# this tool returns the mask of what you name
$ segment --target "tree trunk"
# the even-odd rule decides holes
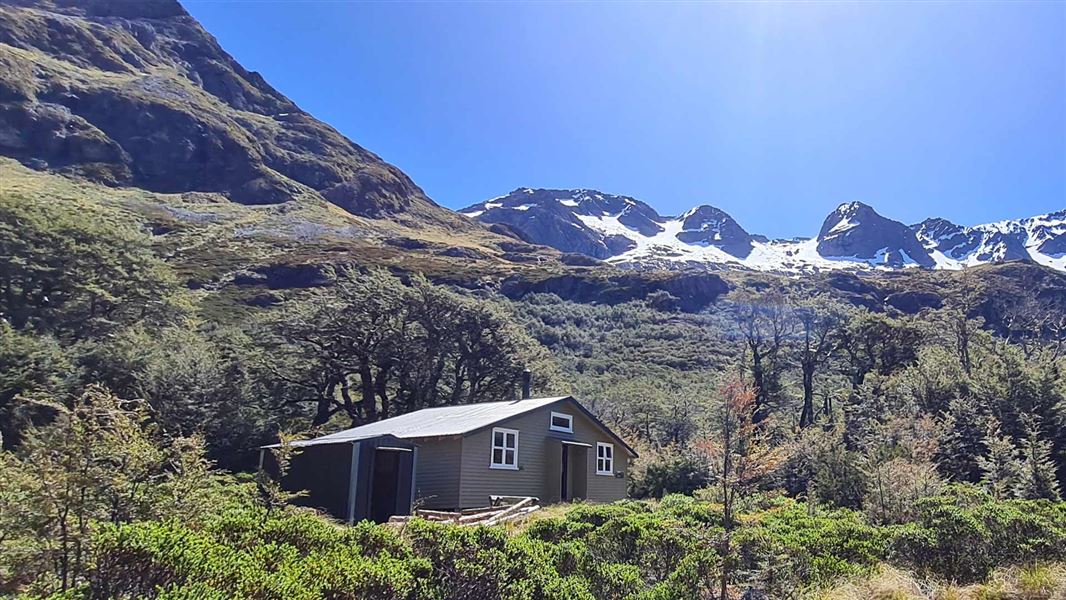
[[[814,423],[814,413],[813,409],[814,395],[813,383],[814,373],[814,362],[808,359],[804,359],[801,366],[802,372],[803,398],[803,406],[800,421],[800,427],[806,427]]]
[[[723,480],[723,522],[724,528],[723,539],[720,550],[722,559],[720,586],[720,600],[728,600],[728,583],[731,572],[731,567],[730,554],[731,550],[732,514],[732,503],[730,499],[730,493],[727,475]],[[729,464],[730,461],[726,460],[724,464]]]
[[[378,374],[375,380],[375,392],[381,403],[380,418],[385,419],[390,418],[391,407],[387,392],[389,375],[391,371],[391,361],[388,361],[378,366]]]
[[[724,539],[722,547],[723,558],[722,563],[722,569],[720,583],[720,600],[728,600],[728,581],[730,573],[729,557],[730,547],[730,531],[724,532]]]
[[[341,394],[344,404],[344,408],[350,419],[353,427],[366,422],[359,409],[355,406],[350,393],[350,385],[346,374],[341,381]]]
[[[324,392],[320,396],[316,404],[316,413],[312,423],[312,427],[318,427],[325,424],[330,419],[330,411],[335,389],[336,383],[330,383]]]
[[[372,370],[371,366],[368,360],[361,361],[359,372],[361,385],[362,409],[365,416],[366,422],[376,422],[378,418]]]
[[[756,396],[753,411],[753,421],[760,422],[766,418],[767,406],[768,402],[765,383],[765,372],[762,355],[754,345],[752,348],[752,377]]]

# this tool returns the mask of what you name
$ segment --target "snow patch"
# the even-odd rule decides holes
[[[849,217],[845,216],[828,231],[828,234],[837,234],[845,232],[858,226],[860,223],[853,223]]]

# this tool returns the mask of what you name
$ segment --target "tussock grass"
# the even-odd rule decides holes
[[[987,582],[962,586],[948,582],[920,579],[908,572],[886,564],[871,576],[842,582],[832,588],[816,590],[804,596],[812,600],[1066,600],[1066,563],[1051,563],[997,569]]]

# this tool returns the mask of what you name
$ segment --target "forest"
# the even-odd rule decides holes
[[[30,598],[601,598],[912,597],[1051,598],[1066,595],[1066,374],[1066,319],[1054,300],[1003,297],[994,327],[974,311],[981,283],[964,284],[945,306],[915,313],[859,307],[783,279],[741,281],[726,297],[699,313],[683,313],[665,291],[616,305],[575,303],[546,293],[510,300],[492,291],[454,288],[412,273],[349,264],[327,271],[328,285],[287,290],[276,304],[219,309],[217,290],[190,287],[135,216],[108,205],[49,203],[5,195],[0,209],[0,594]],[[520,526],[465,528],[415,521],[401,528],[363,523],[350,528],[289,504],[290,496],[255,468],[259,445],[362,424],[426,407],[514,398],[525,368],[535,373],[535,394],[572,393],[641,452],[628,480],[631,500],[609,505],[561,505]]]

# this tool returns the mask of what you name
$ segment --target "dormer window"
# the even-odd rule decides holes
[[[569,433],[573,433],[573,419],[572,415],[558,412],[551,412],[550,423],[549,429],[552,431]]]

